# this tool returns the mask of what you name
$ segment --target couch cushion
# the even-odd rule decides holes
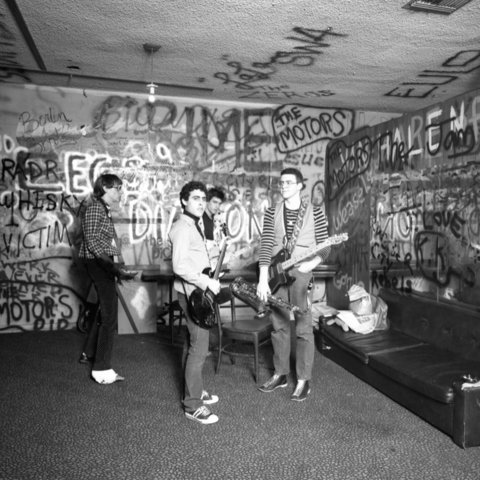
[[[335,324],[330,326],[322,325],[321,330],[322,335],[340,348],[348,352],[356,357],[366,365],[369,361],[369,356],[381,353],[400,350],[417,346],[422,344],[422,342],[412,338],[391,330],[375,331],[365,335],[350,331],[344,332],[342,328]]]
[[[410,294],[401,293],[390,289],[382,289],[379,295],[388,305],[388,318],[390,322],[390,329],[420,340],[424,343],[432,345],[442,350],[450,351],[473,361],[480,359],[480,313],[452,301],[437,301],[424,295],[414,293]]]
[[[400,351],[384,353],[370,357],[369,366],[394,380],[429,397],[444,403],[452,403],[454,395],[453,390],[453,382],[463,381],[462,377],[468,374],[480,378],[480,362],[463,359],[457,355],[447,351],[440,350],[427,344]]]

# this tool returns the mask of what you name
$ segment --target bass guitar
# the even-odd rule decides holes
[[[192,318],[197,322],[200,327],[208,329],[212,327],[215,323],[215,307],[216,295],[209,289],[203,290],[198,287],[191,293],[189,300],[192,308]],[[210,268],[205,268],[203,272],[212,278],[218,280],[225,255],[228,246],[228,242],[226,226],[224,226],[224,232],[225,236],[222,247],[215,270],[212,275]]]
[[[274,293],[279,289],[281,285],[291,285],[296,279],[287,273],[287,271],[300,262],[307,259],[322,250],[334,244],[339,244],[348,240],[348,233],[343,233],[341,234],[330,237],[321,243],[293,257],[289,258],[287,253],[283,248],[272,260],[271,266],[269,268],[269,286],[272,293]]]

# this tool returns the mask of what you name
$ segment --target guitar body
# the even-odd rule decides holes
[[[288,260],[287,253],[283,249],[272,259],[272,263],[269,269],[269,286],[273,295],[282,285],[290,286],[289,285],[293,284],[296,279],[292,276],[287,273],[283,268],[283,263]]]
[[[191,294],[189,299],[192,309],[192,317],[194,316],[198,321],[199,326],[206,329],[210,328],[215,324],[214,295],[210,290],[203,290],[197,287]]]
[[[201,328],[210,329],[215,323],[215,308],[216,296],[210,289],[202,290],[201,288],[197,287],[191,294],[189,298],[189,308],[191,308],[190,314],[194,322],[198,324]],[[225,241],[221,251],[217,265],[214,271],[209,267],[205,268],[202,273],[216,280],[221,276],[220,271],[227,248],[227,242]],[[228,233],[225,225],[225,236]]]
[[[283,248],[272,260],[271,266],[269,268],[269,285],[272,293],[275,293],[281,285],[291,285],[296,279],[287,273],[288,270],[302,261],[310,258],[317,253],[331,245],[338,244],[348,240],[348,234],[344,233],[328,238],[320,244],[314,246],[294,257],[291,259]]]

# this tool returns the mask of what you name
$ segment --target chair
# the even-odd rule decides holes
[[[170,302],[164,302],[165,310],[159,314],[159,319],[163,324],[167,324],[164,317],[168,314],[168,323],[170,331],[171,337],[171,344],[174,345],[174,324],[176,320],[179,320],[177,335],[180,335],[183,315],[183,311],[178,301],[179,300],[174,300]]]
[[[255,376],[256,384],[259,385],[259,364],[258,360],[259,354],[259,347],[269,342],[271,338],[271,334],[273,330],[273,326],[271,322],[270,315],[262,319],[245,320],[237,321],[235,317],[235,299],[232,298],[231,303],[232,321],[222,324],[218,305],[216,305],[216,311],[219,341],[218,352],[218,358],[216,370],[216,375],[219,371],[223,352],[231,357],[232,364],[235,364],[235,356],[252,356],[252,353],[243,353],[227,350],[227,348],[236,346],[235,342],[252,343],[254,348]],[[224,345],[224,340],[230,340],[230,342]]]

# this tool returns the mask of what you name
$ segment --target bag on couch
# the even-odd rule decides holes
[[[372,323],[373,330],[384,330],[389,328],[389,324],[387,316],[388,306],[380,297],[370,294],[362,287],[356,284],[351,287],[347,293],[350,301],[348,308],[358,316],[362,317],[368,315]]]
[[[375,323],[375,330],[385,330],[389,328],[389,321],[387,317],[388,310],[388,306],[383,299],[375,295],[371,295],[374,312],[377,316]]]
[[[362,287],[358,285],[354,284],[347,292],[350,301],[349,305],[349,309],[353,312],[358,315],[368,315],[373,313],[373,306],[371,298],[369,293]]]

